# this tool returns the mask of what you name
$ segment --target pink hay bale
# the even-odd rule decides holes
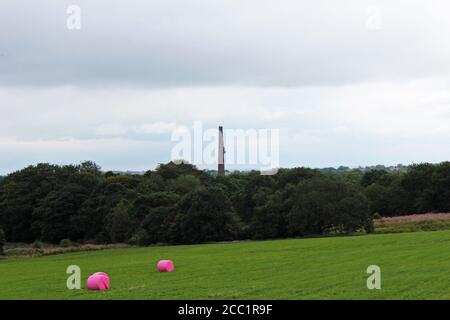
[[[109,275],[103,272],[97,272],[90,276],[87,281],[87,286],[88,290],[101,290],[101,291],[110,289],[110,280]]]
[[[157,268],[159,272],[170,272],[174,271],[174,262],[170,260],[160,260],[157,264]]]

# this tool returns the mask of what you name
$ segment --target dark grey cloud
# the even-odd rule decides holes
[[[449,20],[447,16],[450,6],[446,0],[428,1],[349,0],[342,4],[332,0],[307,1],[221,0],[217,1],[197,0],[140,1],[88,0],[55,1],[51,0],[3,0],[0,4],[0,86],[73,84],[84,85],[113,83],[149,86],[243,85],[266,86],[338,85],[353,82],[426,77],[447,74],[450,70]],[[81,30],[71,31],[66,28],[67,7],[74,4],[81,7]],[[370,27],[374,6],[381,14],[378,30]]]

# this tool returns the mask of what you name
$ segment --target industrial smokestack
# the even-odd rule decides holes
[[[224,176],[225,174],[225,160],[224,156],[225,152],[224,146],[223,131],[223,127],[221,126],[219,126],[219,139],[218,166],[218,175],[220,176]]]

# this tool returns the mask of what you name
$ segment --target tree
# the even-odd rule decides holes
[[[367,187],[377,182],[384,177],[389,174],[387,171],[383,170],[371,170],[364,173],[364,174],[361,179],[361,184],[363,187]]]
[[[170,162],[166,164],[160,164],[156,170],[156,173],[162,177],[165,180],[175,179],[182,175],[190,174],[193,175],[200,175],[201,171],[199,170],[193,165],[185,162],[177,163],[170,161],[172,162]]]
[[[359,229],[366,229],[370,227],[370,219],[368,203],[366,198],[357,190],[351,185],[336,178],[327,176],[323,177],[316,177],[306,181],[299,183],[293,196],[293,207],[288,216],[288,229],[291,236],[301,236],[315,234],[324,234],[330,232],[348,233],[356,231]]]
[[[214,187],[211,187],[193,191],[186,195],[177,205],[177,213],[169,223],[168,229],[170,234],[169,242],[188,243],[200,243],[204,242],[232,240],[238,235],[238,220],[235,214],[231,203],[220,188]]]
[[[189,164],[172,162],[160,165],[155,171],[148,171],[143,175],[132,175],[109,173],[103,174],[95,163],[87,161],[77,165],[63,165],[40,164],[25,168],[0,179],[0,226],[9,242],[30,242],[41,240],[57,243],[66,238],[74,241],[103,243],[128,241],[145,244],[161,242],[178,243],[195,243],[236,239],[262,239],[319,234],[349,233],[362,230],[370,232],[372,228],[370,214],[377,212],[384,216],[390,216],[420,212],[450,211],[450,161],[435,165],[426,163],[411,166],[407,171],[377,166],[353,170],[348,168],[313,170],[305,168],[282,169],[274,176],[262,176],[258,171],[244,172],[235,172],[229,175],[217,177],[214,172],[202,171]]]
[[[49,231],[53,228],[47,224],[51,220],[56,222],[63,218],[75,214],[78,208],[82,205],[83,199],[74,200],[73,198],[79,196],[79,189],[83,189],[82,193],[88,195],[94,189],[101,179],[100,175],[92,168],[96,166],[91,162],[88,166],[86,163],[79,166],[59,166],[47,164],[40,164],[22,169],[9,175],[1,181],[0,190],[0,224],[3,228],[9,240],[15,242],[33,242],[39,238],[42,230],[40,226],[47,225]],[[60,229],[61,225],[59,224],[55,229]],[[67,208],[69,212],[64,213]],[[67,192],[67,188],[72,189]],[[74,195],[69,194],[73,191]],[[66,199],[69,203],[65,204]],[[46,223],[44,219],[48,219]]]
[[[167,234],[169,231],[167,221],[174,212],[175,211],[173,207],[158,207],[151,209],[147,215],[144,219],[142,223],[141,228],[145,233],[144,237],[141,241],[142,244],[149,244],[161,242],[165,242],[169,239]]]
[[[98,176],[101,175],[101,167],[94,162],[90,161],[83,161],[78,167],[77,165],[77,170],[78,168],[79,172],[86,173]]]
[[[251,223],[250,230],[251,239],[270,239],[286,237],[286,225],[287,223],[286,219],[285,202],[280,191],[275,193],[267,195],[267,200],[255,208],[254,216]]]
[[[333,220],[333,225],[336,231],[340,233],[344,233],[348,234],[361,229],[369,233],[373,232],[373,222],[370,216],[368,208],[368,201],[362,193],[355,193],[342,198],[337,204],[337,213]]]
[[[378,213],[382,216],[394,216],[408,214],[409,202],[409,195],[402,185],[403,175],[395,174],[382,175],[382,178],[371,184],[364,190],[365,194],[369,200],[371,213]]]
[[[435,166],[426,162],[421,164],[415,164],[410,167],[407,172],[404,176],[402,180],[402,186],[408,193],[408,199],[409,207],[407,211],[410,213],[418,213],[430,210],[431,211],[434,206],[434,203],[428,203],[428,197],[424,198],[423,194],[425,190],[430,190],[432,187],[432,177],[435,170]]]
[[[432,203],[433,205],[433,209],[437,211],[444,212],[450,211],[450,162],[443,162],[435,167],[434,172],[432,176],[432,186],[424,190],[425,196],[424,194],[425,201],[428,205],[428,209]]]
[[[318,171],[307,168],[299,167],[301,168],[285,169],[280,169],[277,174],[276,177],[279,186],[283,187],[289,184],[297,185],[299,182],[303,181],[308,180],[319,174]]]
[[[119,243],[128,241],[132,233],[133,222],[128,212],[130,205],[126,200],[121,200],[113,210],[107,217],[107,223],[106,228],[110,238],[113,243]]]
[[[3,255],[4,253],[4,246],[6,243],[5,235],[2,229],[0,229],[0,255]]]
[[[178,193],[185,194],[191,191],[197,190],[201,187],[201,183],[199,178],[193,175],[181,175],[172,182],[172,189]]]
[[[56,191],[53,191],[41,201],[39,207],[36,208],[33,213],[33,218],[34,222],[32,228],[37,231],[35,233],[40,235],[39,238],[43,241],[55,243],[59,243],[63,239],[76,237],[76,232],[72,231],[71,218],[77,215],[78,211],[89,196],[89,190],[77,184],[68,184],[61,189]]]
[[[70,237],[74,240],[82,240],[93,241],[99,243],[104,243],[109,241],[110,237],[105,227],[107,221],[107,217],[122,200],[126,200],[130,203],[132,203],[140,196],[133,189],[129,189],[119,183],[105,181],[100,183],[90,195],[76,215],[72,217],[70,222],[72,230],[76,235],[76,237]]]
[[[166,186],[165,183],[164,179],[159,175],[154,172],[150,171],[147,171],[144,176],[144,179],[137,188],[137,191],[142,194],[148,194],[148,193],[164,191]]]
[[[39,164],[36,166],[30,166],[26,168],[8,175],[1,183],[0,194],[0,224],[3,227],[8,239],[13,242],[31,242],[35,240],[37,235],[33,232],[31,227],[33,223],[33,212],[35,208],[39,206],[39,202],[46,197],[49,193],[62,187],[70,172],[74,168],[63,168],[47,164]]]
[[[137,223],[136,228],[145,220],[150,213],[154,212],[154,209],[163,208],[173,208],[178,201],[180,200],[181,196],[174,192],[156,192],[146,195],[141,195],[133,202],[133,206],[130,208],[130,213],[133,218]],[[158,241],[162,241],[161,239]]]

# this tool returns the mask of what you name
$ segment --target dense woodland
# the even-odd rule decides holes
[[[274,176],[263,176],[256,172],[234,173],[219,177],[188,164],[162,164],[154,171],[149,171],[142,175],[128,175],[102,171],[95,163],[85,162],[79,165],[62,166],[43,164],[28,167],[0,179],[0,242],[30,242],[38,241],[58,243],[62,240],[96,243],[116,243],[123,242],[142,245],[157,243],[196,243],[242,239],[266,239],[360,232],[371,232],[373,216],[391,216],[416,213],[450,211],[450,161],[439,164],[418,164],[399,171],[375,170],[316,170],[304,168],[282,169]]]

